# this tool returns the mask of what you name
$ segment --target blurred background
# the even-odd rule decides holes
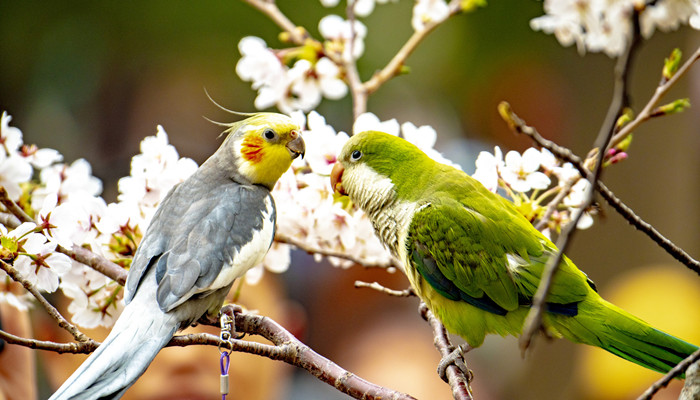
[[[23,130],[25,142],[59,150],[68,162],[85,157],[104,184],[104,200],[115,201],[118,178],[128,175],[130,158],[137,153],[140,140],[162,124],[179,153],[201,163],[218,147],[220,128],[204,119],[231,120],[206,97],[205,88],[218,103],[237,111],[253,111],[255,92],[235,75],[238,41],[248,34],[264,38],[270,46],[279,48],[278,28],[256,10],[238,1],[205,0],[194,2],[163,0],[106,2],[84,1],[47,1],[0,2],[0,108],[13,116],[12,124]],[[610,101],[614,60],[599,54],[580,55],[575,48],[562,48],[553,36],[530,30],[528,21],[542,14],[542,1],[502,0],[474,13],[453,18],[428,37],[407,61],[412,73],[393,79],[370,98],[369,109],[381,118],[432,126],[438,131],[437,149],[472,173],[475,155],[498,144],[503,150],[524,150],[532,143],[509,132],[497,114],[496,105],[503,100],[546,137],[584,156],[594,141]],[[409,285],[401,274],[358,267],[343,270],[315,262],[309,255],[295,254],[291,268],[284,275],[268,275],[262,285],[246,289],[250,307],[278,320],[312,348],[367,380],[426,399],[450,399],[450,389],[434,374],[439,359],[428,325],[419,317],[417,300],[392,298],[367,289],[353,289],[354,280],[375,281],[400,290]],[[597,284],[601,295],[654,325],[699,345],[700,341],[700,279],[603,204],[603,215],[591,229],[578,232],[568,254]],[[522,360],[515,338],[488,337],[485,345],[467,356],[475,375],[473,386],[476,399],[634,399],[659,375],[609,356],[604,351],[562,341],[538,340],[533,351]],[[637,132],[627,160],[605,171],[605,183],[639,215],[696,258],[700,255],[700,160],[700,114],[693,107],[687,112],[646,123]],[[234,353],[231,365],[244,367],[232,375],[233,399],[339,399],[348,398],[304,372],[278,362]],[[204,347],[197,357],[181,349],[169,349],[158,356],[162,365],[183,365],[175,372],[154,365],[130,395],[142,399],[177,398],[163,390],[148,391],[147,386],[163,388],[176,377],[199,373],[214,380],[193,380],[202,392],[177,390],[183,398],[202,398],[218,385],[218,350]],[[364,80],[387,63],[413,31],[410,25],[412,1],[380,5],[364,21],[369,28],[365,53],[358,66]],[[656,33],[637,53],[631,78],[633,107],[639,112],[657,85],[664,58],[677,46],[688,56],[700,43],[700,34],[687,28],[673,34]],[[42,353],[38,355],[39,397],[44,399],[78,359],[74,356]],[[343,14],[344,3],[330,11],[315,0],[280,2],[280,8],[297,24],[307,27],[317,38],[318,19],[329,13]],[[324,101],[317,110],[338,130],[350,131],[352,120],[350,100]],[[688,97],[693,105],[700,104],[700,65],[664,99]],[[654,398],[676,398],[680,386],[677,382]],[[35,316],[34,330],[45,334],[41,316]],[[196,373],[186,367],[205,368]]]

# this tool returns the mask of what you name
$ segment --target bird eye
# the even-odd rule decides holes
[[[362,152],[358,150],[354,150],[351,154],[350,157],[351,161],[358,161],[362,156]]]
[[[275,138],[276,136],[276,135],[274,131],[270,129],[268,129],[264,131],[263,135],[266,139],[271,140]]]

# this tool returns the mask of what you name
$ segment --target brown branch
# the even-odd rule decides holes
[[[377,282],[370,283],[361,281],[355,281],[354,286],[356,288],[367,288],[372,289],[391,296],[398,297],[411,297],[416,296],[415,292],[410,288],[402,290],[396,290],[388,288],[382,285]]]
[[[95,253],[89,250],[76,245],[71,249],[67,249],[59,245],[57,251],[63,253],[71,258],[88,266],[123,285],[125,284],[127,272],[122,267]],[[35,222],[31,217],[24,212],[9,196],[4,187],[0,186],[0,201],[6,208],[9,212],[22,222]]]
[[[123,286],[124,286],[126,281],[127,271],[117,264],[87,249],[74,244],[72,249],[67,249],[61,246],[57,246],[57,251],[58,251],[87,266],[99,272]]]
[[[242,0],[257,9],[269,18],[289,35],[290,41],[297,45],[303,45],[309,37],[308,33],[303,29],[294,24],[277,6],[273,0]]]
[[[383,69],[374,74],[371,79],[366,82],[362,85],[362,89],[367,95],[371,94],[377,90],[385,83],[392,78],[400,74],[406,60],[426,37],[441,24],[462,11],[461,6],[461,0],[453,0],[448,4],[450,12],[448,16],[445,20],[437,22],[431,22],[427,23],[424,29],[419,31],[415,31],[402,47]]]
[[[443,358],[451,354],[455,349],[450,340],[446,330],[442,324],[434,315],[422,301],[418,309],[421,317],[429,323],[433,331],[434,341],[435,346],[438,350]],[[469,383],[470,378],[466,376],[456,365],[449,365],[446,370],[446,374],[455,400],[472,400],[473,397]]]
[[[602,181],[598,180],[597,185],[597,190],[610,206],[614,208],[628,223],[646,235],[669,254],[687,267],[700,275],[700,262],[696,260],[685,251],[663,235],[650,224],[634,213],[631,208],[622,202]],[[583,160],[568,149],[542,137],[536,129],[528,125],[511,110],[509,103],[503,102],[498,106],[502,116],[512,130],[517,133],[527,135],[540,146],[547,149],[560,159],[570,162],[582,175],[590,178],[591,172],[585,168]]]
[[[279,243],[292,245],[309,254],[316,254],[327,257],[334,257],[353,262],[355,264],[360,265],[366,268],[386,268],[390,266],[399,267],[401,266],[392,257],[390,265],[380,264],[371,264],[343,252],[317,248],[309,246],[301,240],[282,234],[278,231],[275,236],[274,240]]]
[[[700,46],[668,81],[663,82],[659,84],[651,98],[636,118],[623,127],[619,132],[614,135],[606,149],[613,147],[618,144],[632,133],[639,125],[652,117],[657,105],[661,99],[687,72],[690,68],[700,57]]]
[[[627,78],[631,63],[632,56],[640,40],[639,19],[639,14],[636,10],[632,16],[633,26],[630,39],[623,54],[619,57],[615,66],[614,77],[613,97],[604,121],[594,143],[593,149],[598,149],[598,153],[593,174],[589,178],[590,185],[588,186],[584,195],[584,201],[574,213],[572,219],[563,229],[556,243],[557,253],[547,261],[537,290],[533,298],[531,307],[525,320],[522,333],[519,339],[520,348],[523,352],[530,346],[536,334],[542,328],[542,317],[545,309],[546,299],[551,287],[555,275],[573,237],[578,223],[584,211],[592,204],[597,185],[602,172],[603,156],[600,149],[606,149],[612,138],[616,121],[627,101]]]
[[[29,215],[25,213],[23,209],[16,204],[9,196],[4,186],[0,186],[0,202],[6,207],[7,211],[19,219],[20,223],[27,222],[35,222]]]
[[[667,386],[676,376],[680,376],[689,366],[700,359],[700,350],[696,350],[696,351],[679,363],[665,375],[658,380],[641,395],[637,400],[648,400],[652,398],[656,392]]]
[[[62,328],[69,332],[74,338],[80,342],[85,342],[90,340],[86,335],[79,331],[77,327],[69,322],[60,314],[56,308],[51,305],[37,289],[34,285],[22,277],[20,273],[11,265],[1,260],[0,261],[0,269],[4,270],[13,280],[22,284],[26,290],[30,292],[47,312],[57,323]]]
[[[700,276],[700,262],[692,257],[685,251],[663,235],[650,224],[638,216],[625,204],[619,199],[602,182],[598,182],[598,191],[608,204],[612,207],[635,228],[648,236],[669,254],[677,260],[695,272]]]
[[[225,342],[218,337],[207,333],[190,334],[173,337],[166,346],[210,345],[261,356],[280,361],[302,368],[320,380],[357,399],[376,400],[384,399],[403,400],[416,400],[412,396],[380,386],[365,380],[342,368],[333,362],[317,353],[297,339],[280,325],[270,318],[253,314],[235,313],[236,332],[262,336],[273,343],[273,345],[237,340]],[[87,354],[92,352],[101,344],[89,338],[80,343],[58,343],[22,338],[0,330],[0,338],[9,343],[31,348],[62,353],[80,353]],[[226,312],[226,306],[221,312]]]
[[[58,353],[87,354],[96,350],[100,343],[89,338],[85,341],[81,342],[60,343],[30,339],[19,337],[4,331],[0,329],[0,338],[8,343],[22,346],[33,349],[50,351]]]

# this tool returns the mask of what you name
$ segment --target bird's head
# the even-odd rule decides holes
[[[230,133],[221,148],[233,153],[232,155],[235,162],[236,174],[252,184],[263,185],[271,189],[283,173],[290,167],[293,160],[300,155],[303,157],[305,153],[305,144],[302,138],[300,127],[290,118],[282,114],[270,113],[258,113],[244,120],[233,123],[224,133]]]
[[[408,198],[416,177],[430,160],[419,148],[399,137],[378,131],[367,131],[351,137],[340,152],[331,174],[331,184],[334,191],[349,197],[363,208],[371,201],[386,201],[397,196],[401,198]]]

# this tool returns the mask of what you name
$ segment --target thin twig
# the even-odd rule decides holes
[[[420,316],[429,323],[433,331],[434,343],[439,352],[443,358],[449,356],[455,349],[450,340],[445,328],[429,309],[425,303],[421,302],[419,309]],[[446,374],[455,400],[472,400],[473,397],[469,383],[469,378],[457,366],[452,364],[447,367]],[[466,360],[463,360],[465,364],[466,366]]]
[[[396,260],[392,259],[389,265],[380,263],[372,264],[354,257],[344,252],[316,248],[308,245],[302,241],[290,236],[282,234],[278,231],[275,236],[275,242],[292,245],[310,254],[316,254],[327,257],[333,257],[353,262],[355,264],[360,265],[366,268],[386,268],[391,266],[396,267],[400,267]]]
[[[577,176],[565,181],[560,190],[555,197],[551,200],[539,222],[535,226],[535,228],[540,231],[546,227],[548,223],[550,218],[559,205],[563,202],[564,198],[569,194],[573,186],[580,177],[581,176]]]
[[[597,190],[606,201],[613,208],[634,227],[645,234],[674,258],[700,275],[700,262],[692,257],[685,251],[663,235],[650,224],[637,215],[612,192],[600,179],[597,183]],[[499,111],[514,132],[529,136],[539,146],[547,149],[560,159],[570,162],[583,176],[590,177],[591,172],[585,168],[581,158],[574,154],[570,150],[542,137],[535,128],[529,126],[511,110],[509,105],[504,102],[499,105]]]
[[[357,280],[359,281],[355,281],[354,286],[356,288],[369,288],[388,295],[398,297],[409,297],[416,296],[415,292],[410,288],[402,290],[396,290],[388,288],[376,282],[369,283]]]
[[[449,4],[449,13],[448,17],[441,21],[432,21],[427,23],[423,30],[415,31],[402,47],[383,69],[374,74],[371,79],[363,84],[363,90],[369,95],[376,91],[387,81],[400,74],[406,60],[423,40],[429,34],[441,24],[462,11],[461,5],[459,0],[452,0]]]
[[[25,213],[23,209],[16,204],[9,196],[4,186],[0,186],[0,202],[6,207],[7,211],[19,219],[20,222],[34,222],[32,218],[27,214]]]
[[[4,270],[13,280],[22,284],[26,290],[30,292],[35,297],[39,303],[57,323],[62,328],[69,332],[74,338],[80,342],[86,342],[90,340],[86,335],[82,333],[79,329],[64,318],[56,308],[51,305],[37,289],[34,285],[22,277],[20,273],[11,265],[1,260],[0,261],[0,269]]]
[[[92,251],[74,244],[71,250],[58,245],[56,250],[87,266],[99,272],[123,286],[125,285],[127,272],[124,268]]]
[[[309,38],[308,34],[305,30],[300,28],[295,24],[283,13],[282,13],[273,0],[242,0],[257,9],[268,17],[283,30],[288,33],[291,41],[297,45],[303,45],[308,37]]]
[[[236,331],[259,335],[272,342],[278,350],[256,346],[251,346],[258,354],[296,366],[304,369],[320,380],[333,386],[340,391],[358,399],[415,399],[411,396],[379,386],[365,380],[343,369],[333,362],[315,352],[276,322],[267,317],[251,314],[235,313],[235,319]]]
[[[692,364],[700,359],[700,350],[696,350],[696,351],[679,363],[665,375],[649,387],[642,395],[637,398],[637,400],[648,400],[652,398],[656,392],[667,386],[675,377],[680,375]]]
[[[628,136],[642,123],[651,118],[657,105],[661,99],[675,84],[679,80],[685,75],[690,68],[700,57],[700,46],[669,80],[661,83],[656,89],[649,101],[635,119],[624,126],[619,132],[614,135],[606,149],[617,145]]]
[[[97,254],[89,250],[76,245],[69,249],[59,245],[57,251],[69,256],[69,257],[90,267],[121,284],[123,286],[125,283],[127,272],[120,266]],[[9,196],[4,187],[0,186],[0,201],[6,208],[13,215],[21,222],[36,222],[20,208]]]
[[[700,262],[692,257],[685,251],[663,235],[650,224],[638,216],[625,204],[619,199],[600,181],[598,184],[598,191],[608,204],[612,207],[634,227],[647,235],[670,255],[693,271],[700,275]]]
[[[0,330],[0,338],[10,344],[18,345],[29,348],[34,349],[50,351],[58,353],[87,354],[96,350],[100,343],[89,338],[85,341],[81,342],[61,343],[46,341],[42,341],[34,339],[23,338],[4,331]]]
[[[584,201],[574,213],[571,220],[563,229],[556,243],[557,253],[547,261],[537,290],[533,298],[532,306],[525,320],[522,333],[519,339],[520,349],[524,352],[530,345],[536,334],[542,327],[542,317],[545,307],[547,296],[549,292],[555,275],[573,237],[578,223],[585,210],[592,204],[596,187],[602,172],[603,154],[598,150],[595,167],[589,179],[589,184],[584,195]],[[595,141],[593,149],[606,149],[613,135],[616,121],[627,101],[627,75],[631,66],[630,61],[640,39],[639,22],[639,14],[635,11],[632,16],[633,26],[630,39],[623,54],[619,57],[615,66],[614,77],[613,97],[604,121]]]

